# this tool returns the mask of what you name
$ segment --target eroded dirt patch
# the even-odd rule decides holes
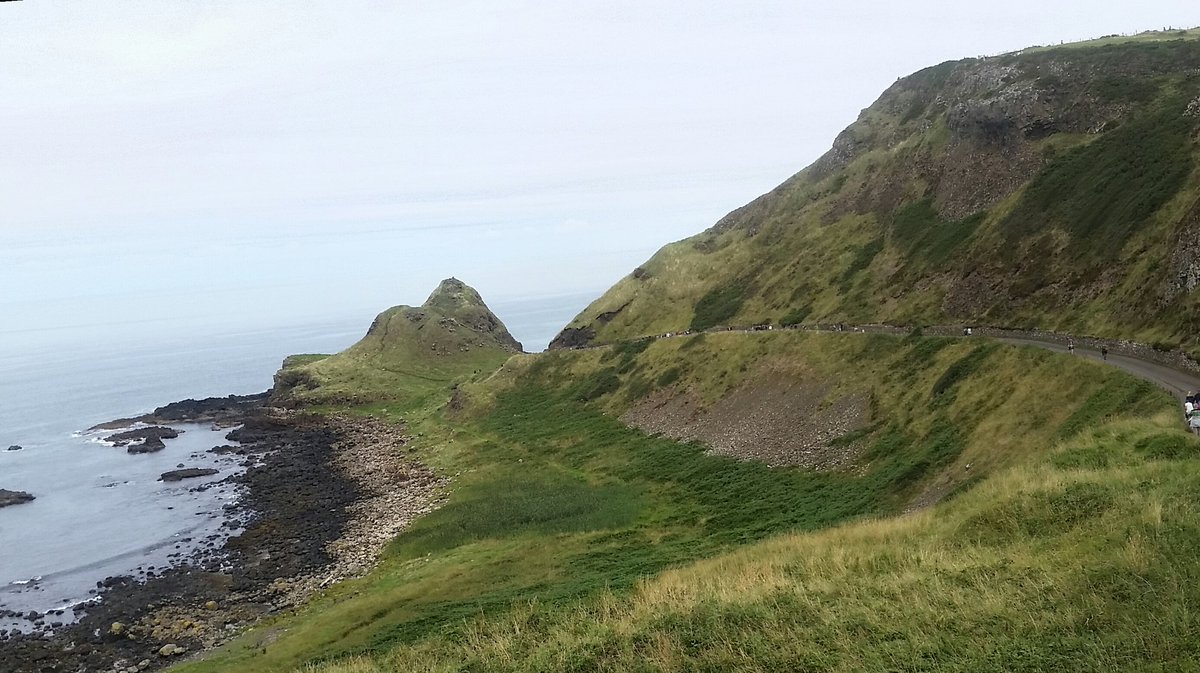
[[[868,392],[838,393],[831,384],[802,380],[780,374],[773,374],[743,386],[711,405],[704,405],[701,400],[685,391],[670,389],[656,392],[639,402],[620,417],[623,422],[652,434],[660,434],[680,441],[699,441],[709,446],[712,454],[760,461],[772,466],[797,466],[815,469],[831,470],[849,467],[860,452],[856,445],[842,446],[833,441],[868,425],[870,421],[870,396]]]

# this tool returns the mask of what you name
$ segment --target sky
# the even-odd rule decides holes
[[[322,320],[369,319],[387,305],[420,303],[440,278],[457,275],[493,302],[569,294],[582,306],[666,243],[694,234],[809,164],[896,78],[941,61],[1118,33],[1200,24],[1195,1],[838,2],[690,1],[455,2],[252,0],[28,0],[0,3],[0,327],[0,348],[29,348],[35,334],[78,333],[106,324],[114,333],[168,334],[197,329],[257,329]]]

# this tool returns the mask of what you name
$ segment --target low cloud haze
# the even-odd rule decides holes
[[[456,274],[493,301],[541,295],[597,294],[667,242],[692,234],[801,169],[828,148],[834,136],[897,77],[944,60],[1116,33],[1200,23],[1193,2],[1095,3],[850,2],[820,7],[791,2],[312,2],[32,1],[0,4],[0,125],[5,143],[0,158],[0,345],[29,347],[28,334],[100,323],[151,325],[158,331],[254,327],[371,315],[390,304],[419,303],[440,278]]]

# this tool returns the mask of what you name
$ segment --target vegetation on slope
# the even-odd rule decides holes
[[[379,671],[1174,670],[1197,666],[1200,448],[1179,426],[1173,399],[1144,382],[1081,359],[978,340],[787,332],[702,335],[651,342],[630,337],[733,323],[825,321],[992,322],[1180,343],[1200,325],[1200,305],[1191,294],[1200,277],[1200,182],[1195,161],[1200,102],[1200,42],[1186,34],[1019,53],[934,66],[897,83],[817,163],[697,237],[669,246],[593,305],[561,336],[558,345],[615,342],[610,348],[514,357],[489,376],[512,349],[482,341],[431,358],[458,327],[402,309],[383,314],[363,342],[340,356],[289,362],[280,396],[296,401],[375,403],[363,413],[408,414],[422,458],[456,479],[451,502],[400,535],[372,575],[333,587],[305,610],[276,619],[184,671]],[[660,397],[683,396],[701,412],[760,382],[783,377],[870,400],[870,423],[828,442],[850,458],[835,469],[771,468],[631,429],[616,417]],[[419,313],[446,312],[432,300]]]
[[[1018,53],[941,64],[898,81],[839,136],[828,154],[766,195],[728,215],[705,233],[667,246],[580,314],[555,342],[555,347],[611,342],[683,329],[800,320],[826,322],[961,323],[1043,328],[1183,346],[1200,353],[1200,265],[1200,175],[1196,160],[1200,147],[1200,40],[1187,33]]]
[[[503,615],[479,615],[462,627],[461,636],[429,639],[412,648],[396,648],[380,660],[362,659],[319,668],[324,673],[376,673],[382,671],[724,671],[1008,671],[1191,670],[1200,659],[1198,631],[1200,513],[1195,492],[1200,481],[1200,446],[1180,430],[1164,430],[1167,417],[1155,421],[1117,422],[1089,430],[1049,455],[1004,473],[938,509],[904,517],[866,521],[819,532],[780,536],[639,581],[631,593],[608,591],[566,607],[532,600]],[[1139,447],[1163,445],[1175,448],[1164,456]]]
[[[404,406],[418,405],[421,399],[442,393],[451,381],[467,376],[493,371],[514,353],[521,352],[521,346],[509,333],[501,321],[490,311],[477,292],[457,279],[443,280],[421,307],[398,306],[381,313],[375,320],[364,338],[343,352],[332,356],[308,355],[289,357],[276,377],[272,398],[276,404],[363,404],[369,402],[394,402]]]
[[[385,670],[643,670],[637,662],[662,644],[658,666],[671,671],[739,661],[767,668],[802,646],[794,642],[775,656],[762,651],[789,633],[777,627],[751,638],[746,631],[773,620],[799,628],[812,616],[800,602],[779,601],[769,592],[786,588],[773,576],[746,596],[764,598],[749,614],[725,608],[713,597],[697,597],[698,604],[717,611],[706,615],[667,602],[645,622],[618,616],[647,606],[644,596],[653,584],[707,571],[697,561],[747,548],[781,568],[798,561],[771,551],[813,539],[776,536],[829,529],[844,522],[896,513],[947,472],[985,475],[1053,447],[1069,422],[1088,431],[1119,418],[1173,408],[1168,396],[1099,365],[1025,348],[935,339],[774,332],[749,335],[706,335],[597,350],[516,357],[486,382],[460,386],[459,411],[410,420],[423,436],[417,451],[443,471],[458,474],[451,502],[396,539],[380,567],[367,578],[337,586],[305,611],[248,634],[210,659],[182,666],[185,671],[289,671],[302,664],[326,661],[337,671],[346,657],[364,655]],[[852,469],[835,472],[781,469],[706,454],[704,447],[652,437],[626,427],[612,416],[660,386],[686,389],[711,402],[761,376],[764,369],[867,388],[887,404],[875,429],[861,438],[871,449]],[[866,565],[889,587],[909,582],[905,567],[872,560]],[[1092,391],[1109,389],[1127,392],[1119,407],[1091,401]],[[987,551],[980,543],[966,541],[966,563]],[[865,621],[859,633],[867,657],[873,633]],[[805,577],[781,570],[783,578],[807,587]],[[1137,432],[1170,435],[1151,422]],[[741,654],[727,646],[746,636]],[[856,527],[832,535],[853,537]],[[946,581],[932,574],[921,581]]]

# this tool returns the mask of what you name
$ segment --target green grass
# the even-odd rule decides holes
[[[922,268],[943,268],[956,252],[968,242],[988,215],[982,212],[957,221],[946,221],[938,215],[931,199],[925,198],[899,208],[894,215],[892,225],[892,237],[895,244],[904,251],[906,258]]]
[[[801,324],[811,314],[812,310],[811,306],[792,308],[788,313],[783,316],[779,321],[780,325],[786,327]]]
[[[745,283],[741,281],[735,281],[726,285],[714,288],[699,299],[695,307],[695,312],[689,328],[698,331],[720,325],[738,313],[743,303],[748,289]]]
[[[1169,417],[1161,414],[1152,419],[1107,424],[1076,437],[1057,452],[1090,449],[1114,455],[1114,467],[1098,470],[1053,465],[1054,452],[1000,473],[934,510],[903,517],[857,522],[818,532],[781,535],[642,579],[631,589],[605,590],[573,603],[525,602],[502,614],[487,614],[468,619],[457,637],[434,637],[375,657],[321,667],[322,673],[377,673],[383,671],[756,671],[804,670],[842,672],[872,670],[959,672],[1008,671],[1194,670],[1199,664],[1200,568],[1195,551],[1200,543],[1200,453],[1196,439],[1163,428]],[[1143,458],[1135,447],[1167,436],[1191,451],[1168,460]]]
[[[1000,469],[1010,469],[1056,441],[1061,425],[1087,397],[1079,391],[1099,387],[1111,373],[1099,365],[1025,348],[1000,347],[955,380],[953,400],[935,406],[928,396],[933,385],[966,358],[976,357],[980,344],[927,338],[778,332],[710,335],[608,349],[518,357],[488,381],[461,387],[473,402],[458,422],[436,415],[413,419],[413,430],[423,435],[418,455],[456,477],[451,501],[395,540],[378,569],[366,578],[336,587],[306,610],[268,626],[279,637],[265,646],[253,631],[205,661],[182,665],[184,671],[290,671],[303,664],[366,656],[392,670],[410,670],[421,656],[432,670],[583,670],[630,657],[658,639],[696,639],[685,662],[704,668],[714,633],[779,619],[806,624],[804,613],[773,600],[758,606],[750,623],[723,609],[695,624],[687,611],[666,611],[639,625],[633,641],[556,640],[558,629],[582,627],[576,620],[605,604],[618,611],[638,604],[646,587],[712,558],[777,545],[802,531],[843,530],[846,522],[898,512],[929,486],[973,461],[972,476],[948,482],[957,502],[974,502],[963,484]],[[765,375],[764,367],[807,379],[861,382],[880,400],[878,422],[851,440],[868,446],[859,466],[843,473],[774,468],[706,454],[704,447],[646,435],[624,426],[613,416],[631,404],[629,385],[638,380],[660,381],[712,401]],[[620,386],[583,404],[576,395],[581,383],[598,372],[616,376]],[[487,648],[494,637],[512,637],[512,620],[525,620],[521,632],[538,636],[505,655]],[[749,659],[723,660],[765,666],[784,661],[766,653],[782,644],[769,628]],[[1124,451],[1126,461],[1176,451],[1168,441],[1152,439],[1145,449]],[[1142,390],[1132,409],[1169,409],[1165,394]],[[1023,436],[996,431],[1009,421],[1025,429]],[[875,559],[867,565],[885,576],[890,566]],[[747,586],[751,597],[773,583]],[[595,651],[590,642],[610,642]]]
[[[1176,194],[1194,167],[1189,137],[1195,128],[1195,121],[1180,114],[1186,105],[1185,99],[1176,98],[1156,112],[1133,120],[1070,152],[1053,162],[1035,178],[1017,205],[1002,223],[1011,243],[1052,227],[1060,227],[1071,235],[1068,253],[1104,261],[1118,256],[1140,225]]]
[[[662,250],[646,263],[654,272],[644,281],[623,280],[572,321],[575,327],[593,327],[597,344],[694,327],[753,324],[767,317],[825,323],[972,324],[1036,328],[1148,342],[1163,340],[1200,354],[1200,293],[1175,291],[1180,277],[1179,236],[1190,227],[1200,186],[1198,117],[1183,114],[1196,96],[1200,45],[1194,30],[1183,39],[1173,33],[1108,40],[1078,48],[1060,48],[949,62],[898,80],[841,135],[851,152],[830,156],[784,182],[716,228]],[[597,316],[622,308],[619,318],[602,325]]]

